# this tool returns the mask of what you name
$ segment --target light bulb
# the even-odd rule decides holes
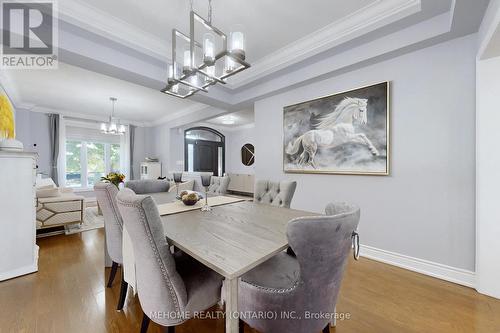
[[[108,132],[107,124],[105,123],[101,123],[100,128],[101,132],[106,133]]]

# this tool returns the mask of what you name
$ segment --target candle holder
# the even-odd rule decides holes
[[[201,178],[202,184],[205,189],[205,204],[201,209],[201,211],[211,211],[212,209],[208,204],[208,191],[211,181],[211,175],[201,175]]]
[[[174,182],[176,185],[176,197],[180,196],[179,195],[179,184],[182,183],[182,172],[174,172],[173,174]]]

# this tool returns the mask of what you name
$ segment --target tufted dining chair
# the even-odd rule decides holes
[[[175,332],[175,326],[187,321],[191,314],[208,309],[219,301],[223,277],[182,252],[171,253],[165,235],[162,222],[156,205],[151,196],[137,195],[127,188],[120,191],[117,196],[118,206],[126,227],[130,234],[136,261],[137,290],[140,303],[144,313],[141,328],[141,333],[146,333],[150,319],[160,325],[168,327],[168,333]]]
[[[212,176],[211,179],[211,183],[208,189],[208,193],[210,194],[223,195],[227,193],[228,186],[230,182],[230,178],[226,176],[224,177],[218,177]]]
[[[104,219],[105,230],[107,251],[112,261],[112,266],[107,285],[108,288],[111,288],[119,265],[122,265],[122,241],[123,223],[116,201],[116,196],[118,192],[118,188],[111,183],[105,183],[101,182],[94,185],[94,190],[98,204],[101,209]],[[122,310],[125,300],[128,286],[123,277],[123,266],[121,272],[121,282],[120,295],[118,303],[117,310]]]
[[[163,192],[168,192],[170,187],[170,183],[168,181],[164,180],[146,179],[148,180],[130,180],[125,183],[125,187],[129,188],[137,194],[145,194]]]
[[[254,196],[254,202],[259,203],[267,204],[280,207],[289,208],[297,185],[297,181],[283,181],[275,182],[267,180],[258,180],[255,185]]]
[[[359,223],[360,211],[356,206],[344,204],[329,204],[326,209],[326,213],[335,212],[335,215],[296,218],[290,221],[287,226],[287,235],[290,245],[296,253],[296,257],[291,256],[284,252],[279,254],[253,269],[242,277],[239,284],[239,313],[282,313],[287,312],[296,314],[297,319],[276,318],[272,320],[250,316],[243,316],[242,320],[255,329],[262,333],[281,332],[295,333],[329,331],[329,318],[308,318],[306,312],[332,314],[336,304],[344,270],[351,247],[351,238]],[[241,322],[240,331],[243,326]]]

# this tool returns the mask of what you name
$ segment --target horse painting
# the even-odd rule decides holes
[[[384,174],[388,171],[381,169],[387,166],[387,138],[383,136],[388,134],[386,128],[387,100],[382,101],[374,108],[370,107],[368,98],[362,98],[363,94],[348,95],[347,93],[334,99],[335,103],[316,101],[306,102],[301,105],[292,106],[290,119],[285,119],[292,134],[285,133],[285,157],[285,170],[289,169],[306,170],[322,172],[326,165],[333,163],[335,168],[346,167],[348,171],[366,167],[368,173],[377,172],[379,167]],[[377,124],[371,128],[368,119],[376,120]],[[369,112],[379,112],[381,115],[369,114]]]

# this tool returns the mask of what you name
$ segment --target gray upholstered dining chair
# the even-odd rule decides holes
[[[258,180],[255,185],[254,194],[254,202],[259,203],[267,204],[282,207],[289,208],[297,185],[297,181],[283,181],[275,182],[267,180]]]
[[[136,267],[137,290],[140,303],[144,313],[141,328],[141,333],[146,332],[151,319],[159,325],[168,327],[168,333],[175,332],[175,326],[180,324],[189,319],[190,314],[208,309],[219,301],[223,277],[192,258],[181,252],[171,254],[165,235],[161,219],[156,205],[151,196],[137,195],[127,187],[118,193],[117,198],[118,206],[131,239],[135,256]]]
[[[112,262],[112,266],[107,285],[108,288],[111,288],[119,265],[123,264],[122,257],[122,236],[123,222],[116,203],[116,196],[118,192],[118,188],[111,183],[103,183],[102,182],[94,184],[94,191],[96,195],[97,201],[101,209],[104,218],[106,241],[107,250]],[[128,285],[123,276],[123,266],[121,272],[121,284],[120,293],[117,310],[123,309],[128,287]]]
[[[163,192],[168,192],[170,187],[170,183],[165,180],[157,180],[149,179],[147,180],[132,180],[125,182],[125,187],[129,188],[137,194],[145,194]]]
[[[222,195],[227,193],[229,182],[230,184],[230,178],[226,176],[224,177],[218,177],[212,176],[211,179],[211,183],[208,189],[208,193],[211,194]]]
[[[287,228],[287,235],[290,245],[296,253],[296,258],[283,252],[265,262],[243,276],[239,284],[239,313],[270,312],[282,313],[295,311],[297,319],[293,320],[282,318],[271,319],[243,316],[242,320],[261,333],[280,332],[300,333],[309,332],[329,332],[329,319],[307,318],[305,312],[314,313],[332,313],[337,301],[344,270],[351,247],[351,238],[358,225],[361,211],[356,206],[345,204],[329,204],[326,209],[327,214],[334,212],[335,215],[296,218],[289,222]],[[243,326],[240,322],[240,333]]]

